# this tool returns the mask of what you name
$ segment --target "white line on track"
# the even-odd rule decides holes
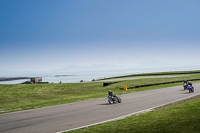
[[[151,108],[140,111],[133,113],[129,114],[119,117],[115,118],[100,122],[92,124],[79,127],[70,129],[68,130],[58,132],[56,133],[61,133],[70,131],[84,128],[100,124],[112,121],[117,121],[115,120],[123,119],[130,116],[143,113],[151,111],[157,108],[159,108],[167,105],[181,101],[192,98],[193,97],[200,95],[200,94],[195,94],[197,95],[194,95],[184,98],[177,100],[164,104],[159,105]]]

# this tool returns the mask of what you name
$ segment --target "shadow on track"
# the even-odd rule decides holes
[[[101,105],[112,105],[108,103],[103,103],[105,104],[98,104]]]

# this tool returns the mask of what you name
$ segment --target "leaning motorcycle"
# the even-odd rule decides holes
[[[194,92],[194,86],[193,88],[190,84],[188,87],[189,93]]]
[[[183,84],[184,90],[187,90],[188,85],[186,84],[188,83],[185,83]]]
[[[116,102],[121,103],[122,102],[121,98],[116,95],[114,96],[110,96],[110,95],[106,98],[108,98],[108,102],[111,104],[118,103]]]

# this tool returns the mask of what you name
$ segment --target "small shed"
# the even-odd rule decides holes
[[[42,77],[31,77],[30,80],[31,83],[37,83],[40,82],[38,83],[42,82]]]

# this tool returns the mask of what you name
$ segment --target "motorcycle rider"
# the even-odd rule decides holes
[[[186,79],[183,84],[184,89],[186,89],[188,85],[188,83]]]
[[[121,103],[122,102],[121,98],[114,94],[114,91],[113,93],[110,89],[108,92],[108,101],[110,104],[117,103],[115,102]]]
[[[192,86],[192,84],[189,80],[188,82],[189,83],[187,84]]]
[[[190,92],[194,92],[194,88],[190,85],[187,86],[189,87],[187,87],[189,91]]]
[[[191,82],[189,81],[188,80],[188,85],[187,89],[192,91],[193,93],[194,91],[194,89]],[[189,92],[190,92],[190,91],[189,90]]]
[[[186,80],[185,79],[184,84],[188,84],[188,81]]]
[[[114,97],[115,97],[114,92],[113,93],[110,89],[108,92],[108,94],[109,96]]]

